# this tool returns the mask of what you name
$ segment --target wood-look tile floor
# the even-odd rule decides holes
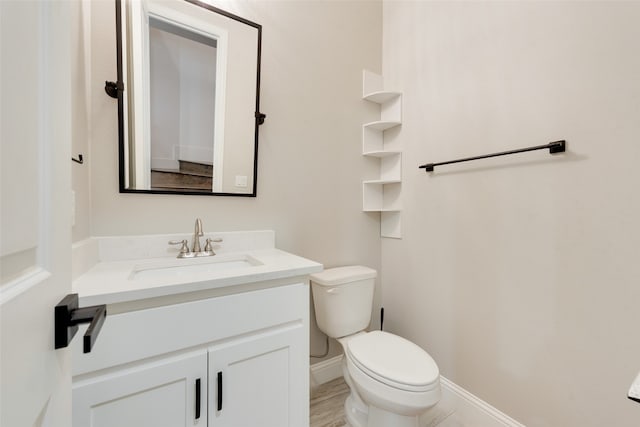
[[[341,377],[321,385],[316,389],[312,391],[310,401],[310,427],[349,427],[344,416],[344,403],[349,394],[349,388]],[[441,402],[440,407],[436,409],[437,413],[433,414],[430,422],[424,422],[424,427],[464,427],[454,410],[445,402]]]
[[[345,419],[344,412],[344,404],[346,399],[349,394],[349,388],[341,377],[321,385],[311,393],[310,405],[310,427],[341,427],[348,426]]]

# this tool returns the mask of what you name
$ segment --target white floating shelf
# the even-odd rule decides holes
[[[401,183],[401,179],[380,179],[378,180],[369,180],[363,181],[363,184],[370,185],[379,185],[396,184]]]
[[[401,124],[401,122],[399,121],[374,121],[376,122],[372,122],[364,124],[363,127],[379,131],[383,131],[397,126]]]
[[[386,208],[382,208],[378,209],[363,209],[363,212],[401,212],[401,209],[399,208],[395,209],[391,208],[385,209]]]
[[[382,158],[387,157],[400,155],[401,151],[396,150],[396,151],[377,150],[375,151],[363,152],[363,155],[366,156]]]
[[[380,105],[380,121],[363,124],[362,143],[362,155],[377,158],[379,163],[379,169],[378,180],[363,180],[363,212],[380,212],[380,233],[382,237],[401,238],[401,168],[402,152],[394,147],[393,141],[387,146],[385,142],[385,131],[398,126],[402,124],[402,93],[393,91],[385,91],[382,76],[369,71],[363,70],[363,99]],[[393,138],[397,134],[390,134],[386,137]]]
[[[363,96],[363,99],[369,101],[380,104],[382,104],[392,100],[393,99],[401,96],[401,92],[395,92],[378,91],[370,93]]]

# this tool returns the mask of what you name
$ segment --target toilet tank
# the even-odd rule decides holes
[[[370,322],[376,274],[376,270],[362,266],[347,266],[323,270],[325,271],[310,276],[316,319],[319,329],[332,338],[338,338],[353,334],[366,329]]]

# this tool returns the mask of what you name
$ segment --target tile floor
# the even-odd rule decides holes
[[[344,416],[344,402],[350,392],[342,377],[323,384],[311,392],[310,423],[310,427],[341,427],[348,426]]]
[[[310,427],[349,427],[344,416],[344,402],[350,392],[342,377],[341,377],[321,385],[311,392],[310,421]],[[448,405],[442,401],[434,410],[439,411],[430,423],[424,423],[425,427],[464,427],[464,424],[460,422],[456,413],[450,409],[445,409]]]

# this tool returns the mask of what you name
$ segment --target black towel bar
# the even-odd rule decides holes
[[[487,158],[519,153],[543,149],[549,149],[550,154],[565,152],[566,148],[566,140],[561,140],[548,143],[548,144],[536,146],[513,150],[489,154],[454,160],[436,163],[430,163],[419,166],[419,168],[424,168],[426,172],[432,172],[436,166],[469,161]]]
[[[89,353],[93,347],[107,315],[106,305],[97,305],[83,308],[79,308],[79,299],[78,294],[67,294],[54,308],[55,349],[63,348],[67,347],[78,330],[78,324],[83,323],[90,323],[83,338],[83,353]]]

